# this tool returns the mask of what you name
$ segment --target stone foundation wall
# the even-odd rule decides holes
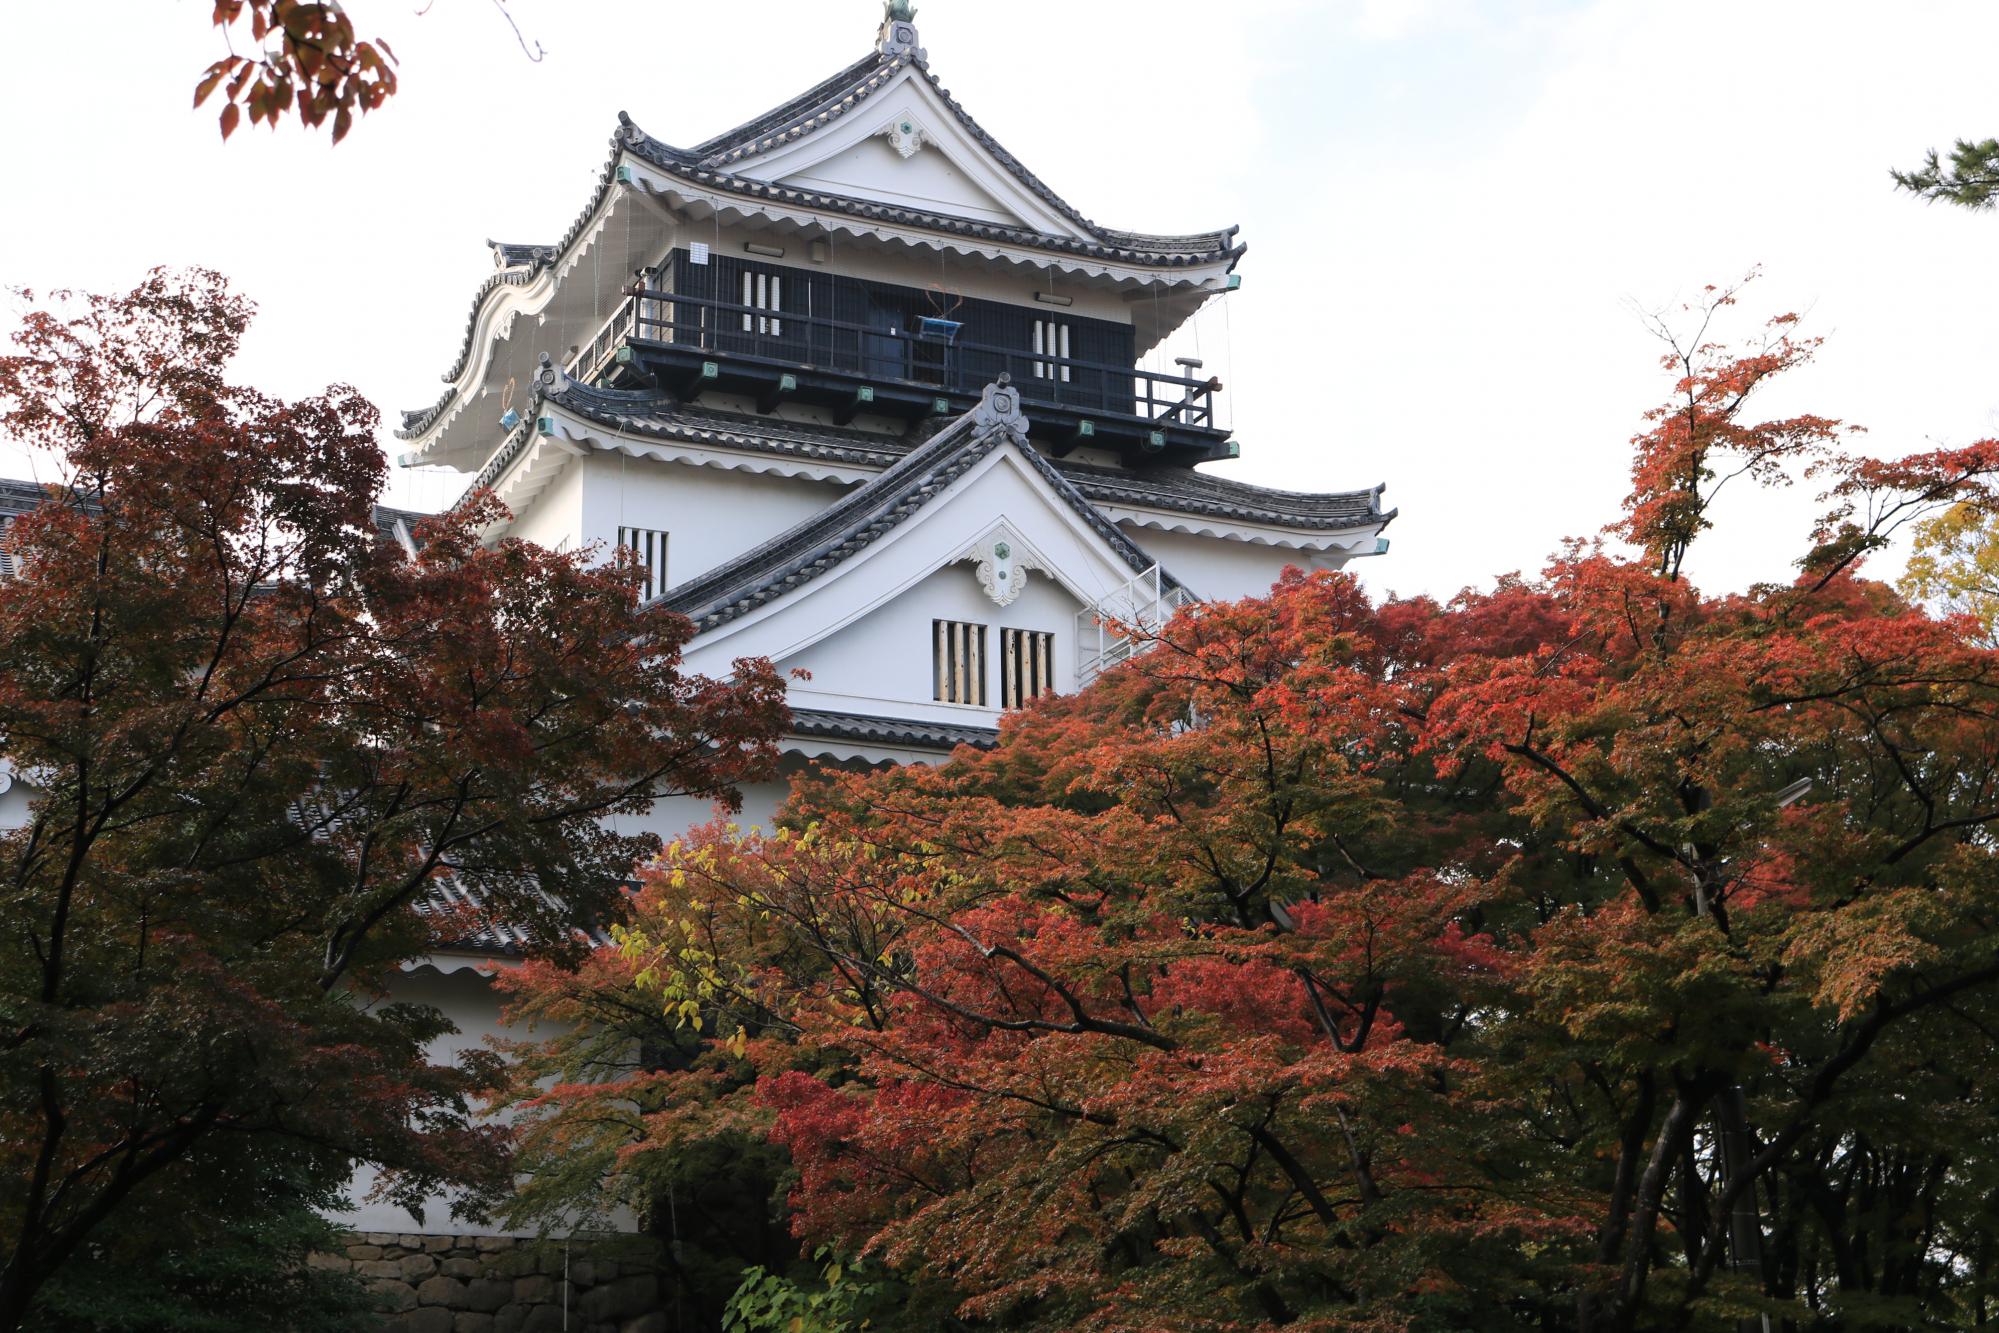
[[[382,1333],[564,1333],[666,1333],[667,1319],[660,1309],[657,1253],[643,1237],[622,1237],[585,1241],[565,1242],[447,1235],[356,1233],[342,1253],[312,1256],[312,1266],[356,1273],[376,1295],[384,1312]]]

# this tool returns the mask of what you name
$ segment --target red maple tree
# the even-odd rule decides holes
[[[447,1027],[434,1011],[373,1002],[399,963],[493,920],[527,931],[549,956],[579,956],[578,923],[616,921],[628,868],[658,842],[609,830],[606,816],[646,809],[661,792],[729,795],[734,783],[767,771],[783,710],[781,680],[753,661],[721,683],[679,669],[687,622],[637,603],[638,570],[478,535],[498,511],[489,498],[418,526],[414,555],[376,529],[384,466],[373,409],[347,388],[287,403],[226,379],[251,308],[215,274],[156,272],[129,295],[68,297],[30,315],[0,367],[0,423],[62,459],[62,480],[5,534],[14,572],[0,586],[0,753],[30,796],[25,823],[0,835],[0,1329],[18,1326],[43,1284],[124,1210],[190,1190],[191,1155],[305,1153],[337,1180],[355,1158],[384,1166],[393,1197],[412,1202],[453,1181],[474,1207],[508,1183],[503,1137],[468,1112],[483,1069],[433,1066],[424,1045]],[[472,915],[414,911],[448,877],[484,904]]]
[[[1999,443],[1884,461],[1841,453],[1835,421],[1749,417],[1754,389],[1811,355],[1786,318],[1745,353],[1697,337],[1669,354],[1675,395],[1637,439],[1632,491],[1610,546],[1576,543],[1535,580],[1504,579],[1490,592],[1372,604],[1345,574],[1288,575],[1267,599],[1185,609],[1146,652],[1075,696],[1041,701],[1006,718],[997,748],[936,767],[834,775],[800,788],[773,836],[697,831],[654,871],[619,953],[516,978],[521,1012],[591,1022],[529,1055],[516,1072],[527,1156],[556,1182],[526,1213],[606,1177],[634,1204],[758,1137],[783,1150],[792,1173],[781,1197],[797,1236],[881,1266],[902,1285],[875,1326],[1131,1330],[1724,1328],[1766,1314],[1781,1328],[1912,1328],[1983,1321],[1999,1288],[1999,866],[1999,657],[1857,571],[1900,525],[1946,503],[1991,504]],[[1803,472],[1824,487],[1826,510],[1793,581],[1708,597],[1680,572],[1730,475],[1770,484]],[[560,1176],[562,1160],[588,1160],[590,1182]]]

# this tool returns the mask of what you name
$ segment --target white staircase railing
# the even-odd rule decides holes
[[[1086,685],[1100,673],[1139,654],[1152,644],[1154,636],[1178,608],[1196,599],[1186,589],[1166,583],[1160,566],[1156,563],[1099,599],[1095,605],[1076,614],[1076,637],[1079,655],[1077,670],[1078,688]]]
[[[588,344],[580,348],[564,367],[571,378],[587,384],[594,384],[615,358],[620,348],[636,331],[638,304],[636,299],[628,299],[619,307]]]

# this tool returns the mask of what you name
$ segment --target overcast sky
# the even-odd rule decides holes
[[[1818,362],[1766,404],[1771,413],[1810,410],[1868,425],[1867,449],[1890,452],[1999,434],[1999,217],[1926,206],[1891,190],[1886,171],[1955,136],[1999,135],[1990,61],[1999,44],[1999,5],[1815,0],[1354,0],[1291,2],[927,0],[917,20],[935,72],[995,136],[1091,218],[1127,230],[1192,231],[1238,221],[1249,246],[1242,291],[1205,311],[1189,335],[1223,378],[1244,457],[1227,475],[1302,490],[1388,485],[1393,551],[1359,566],[1373,588],[1444,594],[1509,569],[1535,570],[1563,536],[1594,532],[1616,514],[1633,433],[1666,387],[1639,315],[1762,265],[1737,329],[1792,308],[1829,341]],[[214,265],[262,307],[239,374],[290,396],[347,380],[394,413],[434,401],[491,258],[482,240],[552,241],[585,205],[621,108],[657,137],[687,145],[751,117],[865,53],[880,15],[875,0],[512,0],[512,13],[546,58],[530,63],[491,0],[347,0],[362,33],[387,37],[401,58],[402,92],[336,148],[294,126],[217,141],[213,110],[189,110],[192,83],[223,48],[203,0],[9,6],[10,78],[0,82],[0,285],[123,289],[152,263]],[[1784,575],[1809,508],[1802,497],[1732,507],[1694,573],[1712,587]],[[397,473],[388,500],[418,508],[448,503],[461,479]],[[21,476],[34,461],[0,449],[0,469]]]

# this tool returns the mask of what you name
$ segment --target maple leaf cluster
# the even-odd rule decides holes
[[[342,5],[301,0],[216,0],[211,21],[225,34],[245,20],[258,53],[251,57],[233,52],[211,63],[196,86],[193,103],[198,108],[220,89],[223,103],[219,118],[220,135],[226,140],[240,124],[246,110],[251,124],[262,122],[274,129],[283,117],[295,112],[304,126],[316,128],[332,118],[331,140],[337,144],[350,132],[355,115],[380,108],[397,89],[394,52],[385,40],[361,40]]]
[[[226,373],[252,312],[217,274],[156,272],[127,296],[58,296],[28,316],[0,370],[0,425],[60,460],[61,481],[5,532],[13,572],[0,585],[0,753],[25,799],[0,844],[0,1329],[19,1327],[48,1278],[81,1252],[103,1257],[121,1214],[152,1215],[277,1162],[315,1196],[345,1180],[354,1160],[378,1164],[387,1196],[412,1205],[449,1183],[472,1212],[509,1187],[505,1137],[471,1113],[492,1061],[434,1065],[426,1048],[450,1029],[434,1009],[378,1002],[401,964],[495,926],[523,934],[537,953],[576,959],[587,950],[579,925],[616,921],[627,871],[659,844],[610,826],[671,792],[720,797],[772,767],[784,686],[766,664],[742,662],[728,683],[682,672],[685,619],[638,604],[639,568],[479,536],[501,513],[489,496],[416,526],[414,553],[376,527],[384,464],[374,409],[346,387],[290,403],[230,382]],[[425,914],[443,882],[474,908]]]
[[[775,833],[697,829],[653,867],[617,951],[509,978],[517,1016],[578,1026],[515,1054],[522,1162],[538,1173],[515,1217],[551,1216],[591,1190],[648,1213],[651,1227],[757,1272],[798,1253],[694,1200],[717,1199],[715,1171],[748,1161],[796,1239],[876,1265],[874,1327],[1135,1330],[1736,1328],[1928,1327],[1987,1318],[1999,1293],[1999,865],[1999,659],[1962,620],[1932,618],[1858,570],[1894,529],[1959,504],[1990,508],[1991,442],[1888,462],[1841,454],[1836,421],[1745,417],[1755,388],[1810,354],[1785,320],[1744,353],[1699,336],[1674,355],[1676,394],[1637,442],[1633,491],[1612,544],[1574,544],[1540,575],[1454,598],[1370,601],[1348,575],[1289,573],[1267,598],[1185,608],[1139,657],[1076,694],[1008,714],[996,747],[935,766],[823,774],[799,785]],[[1824,483],[1826,515],[1794,581],[1705,597],[1679,573],[1720,481],[1739,473],[1768,484],[1804,473]]]

